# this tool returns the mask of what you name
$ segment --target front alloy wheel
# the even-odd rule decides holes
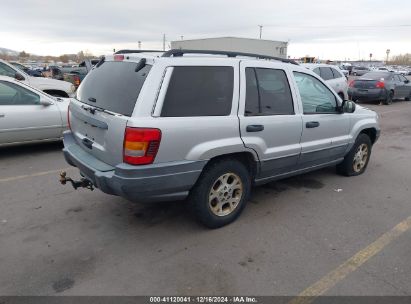
[[[367,144],[363,143],[357,148],[357,150],[354,156],[353,164],[353,168],[354,172],[359,173],[361,172],[367,163],[369,155],[369,150]]]

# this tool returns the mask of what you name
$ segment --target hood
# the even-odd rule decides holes
[[[72,93],[73,91],[73,85],[69,82],[54,79],[41,77],[30,77],[30,83],[32,86],[42,90],[49,89],[54,90],[52,89],[58,90],[62,90],[68,93]]]

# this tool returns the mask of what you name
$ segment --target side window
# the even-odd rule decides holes
[[[166,117],[218,116],[225,116],[231,113],[233,95],[234,67],[216,66],[181,66],[174,68],[162,108],[161,116]]]
[[[334,79],[336,79],[344,77],[340,72],[333,68],[331,68],[332,72],[334,76]]]
[[[334,78],[334,77],[333,73],[330,68],[326,67],[320,67],[321,78],[323,78],[325,80],[329,80]]]
[[[40,104],[40,96],[31,91],[28,90],[16,84],[10,83],[11,82],[0,81],[0,106],[3,105],[36,105]]]
[[[320,68],[316,68],[312,71],[315,73],[320,76],[321,76],[320,72]]]
[[[294,113],[293,101],[287,77],[283,70],[260,68],[246,68],[246,93],[245,116],[272,115],[293,115]]]
[[[405,82],[407,79],[405,76],[401,75],[400,78],[402,82]]]
[[[327,113],[337,113],[337,101],[335,96],[324,84],[314,77],[310,75],[303,73],[298,72],[294,72],[294,74],[302,101],[304,114]]]
[[[11,77],[15,78],[16,71],[10,67],[5,64],[1,62],[0,63],[0,75]]]

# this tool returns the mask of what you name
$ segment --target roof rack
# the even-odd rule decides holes
[[[229,57],[235,57],[240,56],[249,57],[253,57],[261,59],[267,59],[281,61],[281,62],[293,64],[298,65],[298,63],[293,60],[281,58],[279,57],[269,56],[258,54],[240,52],[226,51],[204,50],[197,50],[177,49],[172,49],[163,53],[162,57],[180,57],[184,55],[185,54],[202,54],[221,55],[225,55]]]
[[[120,50],[114,53],[115,54],[123,54],[140,53],[144,53],[159,52],[163,53],[165,51],[155,50],[135,50],[123,49],[125,50]]]

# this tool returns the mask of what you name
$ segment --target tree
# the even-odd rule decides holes
[[[391,57],[390,64],[401,65],[411,65],[411,54],[407,53],[406,54],[402,54],[394,56]]]
[[[62,63],[67,63],[69,60],[69,56],[65,54],[60,56],[59,57],[60,61],[64,62]]]
[[[30,56],[30,54],[25,52],[24,49],[23,51],[19,53],[18,58],[19,56],[19,59],[25,60],[29,58]]]

